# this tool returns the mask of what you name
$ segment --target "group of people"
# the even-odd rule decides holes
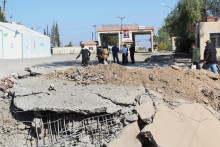
[[[209,71],[210,67],[212,71],[216,74],[218,74],[218,71],[216,63],[217,63],[217,59],[216,55],[217,53],[216,48],[212,45],[211,40],[207,40],[206,43],[206,45],[204,53],[204,56],[203,67],[201,68],[208,69]],[[195,47],[195,44],[192,44],[191,48],[191,52],[192,58],[191,63],[192,67],[194,64],[196,67],[196,69],[201,69],[199,62],[200,62],[200,53],[199,49]]]
[[[128,63],[128,49],[126,45],[124,43],[122,50],[122,64],[124,65]],[[115,59],[116,59],[118,64],[120,63],[119,60],[118,56],[119,48],[114,44],[113,48],[112,46],[112,50],[113,60],[115,64]],[[135,63],[134,56],[135,50],[135,46],[136,45],[132,44],[129,50],[130,52],[130,57],[133,65]]]
[[[216,74],[218,74],[218,71],[216,63],[217,63],[217,58],[216,56],[217,52],[215,47],[211,44],[211,40],[207,40],[206,43],[206,45],[204,53],[204,56],[203,67],[201,68],[208,69],[209,71],[210,67],[212,71]],[[195,44],[192,44],[191,49],[192,60],[191,61],[191,66],[195,65],[196,67],[196,69],[201,69],[199,62],[200,62],[200,53],[199,49],[195,47]],[[89,64],[91,52],[89,50],[85,48],[84,44],[81,44],[81,50],[79,54],[76,58],[76,61],[82,54],[82,66],[86,66]],[[106,64],[108,64],[107,61],[109,54],[107,47],[101,49],[97,44],[97,53],[96,57],[98,58],[99,63]],[[122,64],[124,65],[128,63],[128,49],[126,45],[124,43],[122,51]],[[117,63],[120,64],[118,56],[119,48],[118,48],[115,43],[113,47],[112,46],[112,50],[113,60],[115,64],[117,59]],[[132,44],[129,50],[130,52],[130,56],[132,63],[135,63],[134,56],[135,50],[135,46],[136,45]]]

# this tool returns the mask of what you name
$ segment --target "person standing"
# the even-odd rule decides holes
[[[90,58],[91,53],[88,49],[84,48],[84,44],[81,44],[81,50],[77,57],[76,56],[76,61],[82,54],[82,61],[81,65],[84,66],[88,66],[88,65]]]
[[[122,64],[127,64],[127,58],[128,50],[125,44],[123,45],[122,54]]]
[[[194,46],[196,45],[194,44],[192,44],[191,47],[191,57],[192,55],[191,61],[191,65],[196,65],[196,69],[201,69],[199,64],[200,60],[200,50]]]
[[[118,55],[119,49],[120,48],[116,47],[115,43],[113,47],[112,46],[112,50],[113,60],[115,64],[115,59],[116,59],[118,64],[119,64],[119,60]]]
[[[134,43],[133,43],[130,48],[129,51],[130,49],[130,57],[133,65],[135,63],[134,56],[135,51],[135,47]]]
[[[216,65],[217,59],[216,55],[217,51],[216,53],[216,48],[211,44],[211,40],[207,40],[206,43],[206,45],[204,53],[204,66],[202,66],[206,69],[210,69],[210,67],[212,71],[216,74],[218,74],[218,71]]]
[[[102,54],[101,47],[100,49],[98,42],[96,45],[97,49],[97,53],[96,56],[98,59],[99,63],[103,63]]]

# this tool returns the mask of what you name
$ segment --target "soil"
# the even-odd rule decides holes
[[[170,67],[159,67],[151,69],[130,69],[126,67],[116,64],[112,64],[106,65],[100,64],[98,65],[85,67],[85,68],[80,67],[76,67],[70,68],[64,71],[59,71],[54,74],[46,75],[46,78],[54,78],[68,80],[72,80],[78,84],[103,84],[126,85],[143,85],[145,88],[156,91],[163,94],[167,99],[183,99],[195,102],[204,103],[212,105],[215,109],[219,109],[220,99],[220,84],[219,75],[216,75],[210,71],[204,70],[205,69],[197,70],[191,70],[186,67],[180,68],[177,70]],[[75,78],[77,75],[79,79]]]

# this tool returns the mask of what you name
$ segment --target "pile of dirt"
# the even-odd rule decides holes
[[[214,107],[219,109],[220,95],[220,84],[219,75],[214,75],[211,71],[203,70],[190,70],[188,67],[180,68],[177,70],[170,67],[160,67],[152,69],[130,69],[126,67],[116,64],[104,65],[100,64],[95,66],[81,67],[76,67],[70,68],[64,71],[60,71],[50,75],[46,75],[46,78],[61,80],[68,80],[76,82],[76,85],[81,84],[81,85],[102,84],[127,85],[142,85],[151,90],[154,90],[158,92],[163,94],[165,97],[174,99],[179,98],[194,101],[196,102],[210,104]]]

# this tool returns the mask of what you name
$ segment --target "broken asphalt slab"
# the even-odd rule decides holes
[[[75,82],[61,80],[57,81],[53,79],[43,79],[43,81],[41,77],[31,77],[33,78],[23,79],[16,83],[12,90],[15,92],[15,96],[14,103],[16,107],[24,111],[43,111],[66,112],[73,112],[85,114],[102,113],[112,113],[116,112],[121,109],[125,106],[135,105],[137,103],[136,101],[141,94],[145,93],[145,88],[141,86],[128,86],[102,85],[91,85],[83,86],[79,85],[75,86]],[[51,84],[55,85],[54,86],[54,90],[48,91]]]
[[[219,147],[220,129],[220,123],[218,119],[205,107],[199,104],[193,103],[195,104],[183,104],[178,107],[174,109],[169,108],[163,104],[157,106],[157,111],[153,120],[153,124],[146,125],[144,129],[139,133],[146,137],[146,140],[150,140],[158,146],[169,147],[177,147],[175,146],[182,147],[205,147],[210,146],[215,147]]]

